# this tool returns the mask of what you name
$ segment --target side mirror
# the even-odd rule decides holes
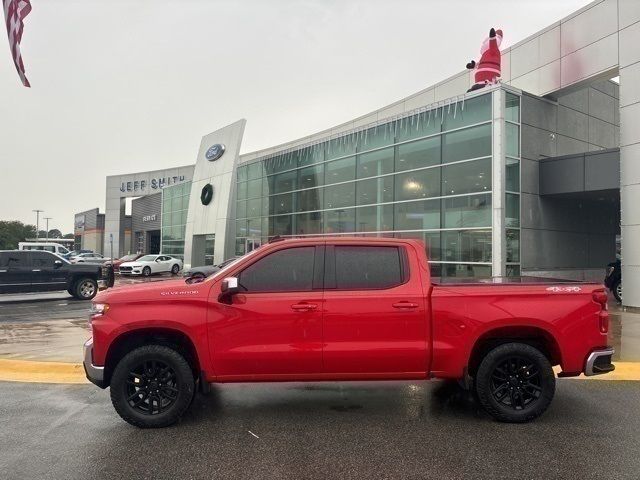
[[[60,260],[55,260],[54,263],[54,268],[60,268],[63,264],[64,263]]]
[[[238,279],[235,277],[228,277],[222,280],[221,289],[221,293],[219,294],[218,301],[222,303],[230,304],[232,296],[240,291]]]

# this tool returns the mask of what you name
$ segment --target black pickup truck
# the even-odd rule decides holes
[[[110,274],[110,265],[100,265],[84,263],[78,264],[72,264],[65,259],[50,252],[39,251],[11,250],[9,251],[0,251],[0,294],[13,293],[60,291],[65,290],[74,297],[81,300],[91,300],[97,293],[99,289],[112,286],[114,277]]]

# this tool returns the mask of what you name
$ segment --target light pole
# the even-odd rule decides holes
[[[49,237],[48,239],[49,231],[48,224],[52,217],[43,217],[46,222],[46,240],[48,243]]]
[[[36,213],[37,218],[36,227],[36,241],[40,240],[39,239],[39,215],[42,211],[43,212],[45,211],[43,210],[35,209],[37,210],[31,210]]]

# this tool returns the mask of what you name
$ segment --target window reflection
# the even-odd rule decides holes
[[[396,230],[416,230],[435,229],[440,228],[440,200],[427,200],[414,202],[398,203],[394,205],[394,225]]]
[[[491,198],[489,193],[484,195],[464,196],[460,197],[448,198],[443,200],[444,228],[476,227],[491,227]]]
[[[330,184],[353,180],[355,179],[355,157],[350,157],[343,159],[326,163],[325,184]]]
[[[336,210],[326,211],[324,217],[325,233],[338,233],[355,232],[355,209],[338,209]]]
[[[466,231],[448,231],[442,232],[442,259],[448,261],[487,262],[491,262],[492,245],[491,234],[491,230],[470,230]]]
[[[453,132],[444,135],[443,151],[443,163],[487,156],[491,156],[492,147],[491,124],[483,125]]]
[[[334,208],[352,206],[355,204],[355,182],[330,186],[324,188],[324,202],[325,208]]]
[[[441,141],[440,136],[400,145],[396,148],[397,151],[395,169],[398,171],[410,170],[439,164],[441,155]]]
[[[385,177],[363,180],[356,183],[357,197],[357,204],[362,205],[392,202],[393,200],[393,176],[385,176]]]
[[[310,190],[304,190],[297,192],[297,204],[296,210],[300,212],[305,211],[319,210],[323,209],[323,204],[322,199],[323,189],[312,189]]]
[[[388,148],[364,154],[358,155],[357,160],[357,178],[363,178],[382,175],[393,172],[394,152],[394,148]]]
[[[429,169],[409,172],[396,175],[395,180],[395,197],[396,201],[408,200],[440,196],[440,168]]]
[[[356,228],[357,232],[387,231],[393,230],[393,205],[379,205],[381,206],[363,207],[356,209]]]
[[[486,191],[491,190],[491,158],[451,165],[443,166],[442,171],[442,195],[456,195]]]

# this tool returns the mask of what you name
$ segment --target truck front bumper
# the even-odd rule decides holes
[[[605,348],[607,349],[596,350],[590,353],[586,360],[584,372],[585,376],[591,376],[608,373],[615,370],[615,365],[612,364],[612,357],[614,353],[614,348]]]
[[[104,367],[93,365],[92,361],[93,357],[93,338],[89,338],[85,343],[83,349],[84,349],[83,364],[87,379],[100,388],[106,388],[104,381]]]

